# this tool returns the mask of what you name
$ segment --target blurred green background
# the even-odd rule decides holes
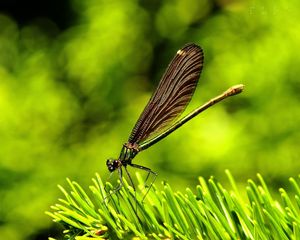
[[[225,169],[229,169],[242,187],[248,178],[255,178],[257,172],[262,174],[274,190],[287,185],[288,177],[298,175],[300,164],[299,150],[300,128],[300,2],[296,0],[285,1],[257,0],[242,1],[236,0],[193,0],[157,1],[118,0],[112,1],[82,0],[42,2],[34,1],[13,5],[7,1],[0,9],[0,231],[1,239],[46,239],[47,235],[56,236],[59,226],[43,213],[61,196],[56,184],[66,185],[65,178],[69,177],[84,186],[91,184],[91,179],[97,171],[106,179],[109,175],[104,162],[110,157],[117,157],[122,146],[156,86],[167,65],[178,49],[188,42],[194,42],[203,47],[205,55],[204,69],[194,97],[187,110],[192,110],[232,85],[242,83],[246,85],[244,93],[229,99],[205,112],[165,139],[136,157],[134,162],[151,168],[159,174],[157,182],[167,181],[178,190],[195,186],[199,175],[207,177],[214,175],[226,185]]]

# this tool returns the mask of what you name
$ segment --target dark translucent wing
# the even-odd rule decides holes
[[[203,66],[203,52],[201,48],[194,44],[188,44],[179,50],[169,65],[158,86],[138,120],[129,138],[128,142],[133,143],[139,143],[149,139],[165,130],[184,110],[191,99],[198,82],[199,77]]]

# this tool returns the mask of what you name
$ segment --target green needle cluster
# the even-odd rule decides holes
[[[59,186],[64,195],[64,199],[59,199],[59,203],[51,207],[52,211],[46,213],[65,228],[64,235],[66,239],[154,239],[279,239],[300,239],[300,217],[299,213],[300,199],[300,186],[294,178],[289,179],[294,191],[289,195],[283,188],[279,189],[280,196],[272,197],[261,175],[257,175],[258,183],[248,179],[245,193],[241,194],[236,186],[235,182],[229,171],[225,171],[231,184],[231,190],[227,190],[217,181],[213,177],[208,180],[199,177],[199,183],[194,191],[188,188],[183,192],[174,192],[168,184],[163,184],[162,190],[158,190],[154,184],[146,196],[144,196],[148,189],[144,187],[143,180],[137,173],[137,179],[140,187],[136,191],[124,180],[125,185],[118,193],[109,195],[106,193],[114,191],[112,186],[109,182],[104,185],[98,173],[87,193],[78,183],[67,179],[70,190],[66,190]]]

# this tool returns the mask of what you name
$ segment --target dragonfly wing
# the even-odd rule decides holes
[[[130,135],[128,142],[131,143],[140,143],[151,138],[156,135],[164,131],[176,118],[182,114],[192,97],[198,82],[203,64],[203,57],[204,59],[202,48],[194,44],[188,44],[181,49],[180,49],[170,63],[158,85],[157,89],[156,89],[138,120]]]

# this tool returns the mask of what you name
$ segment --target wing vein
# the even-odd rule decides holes
[[[156,89],[138,120],[130,135],[128,142],[133,143],[140,143],[149,139],[162,132],[180,116],[191,99],[198,82],[203,64],[203,52],[201,48],[194,44],[188,44],[181,49],[180,49],[170,63],[158,85],[157,89]]]

